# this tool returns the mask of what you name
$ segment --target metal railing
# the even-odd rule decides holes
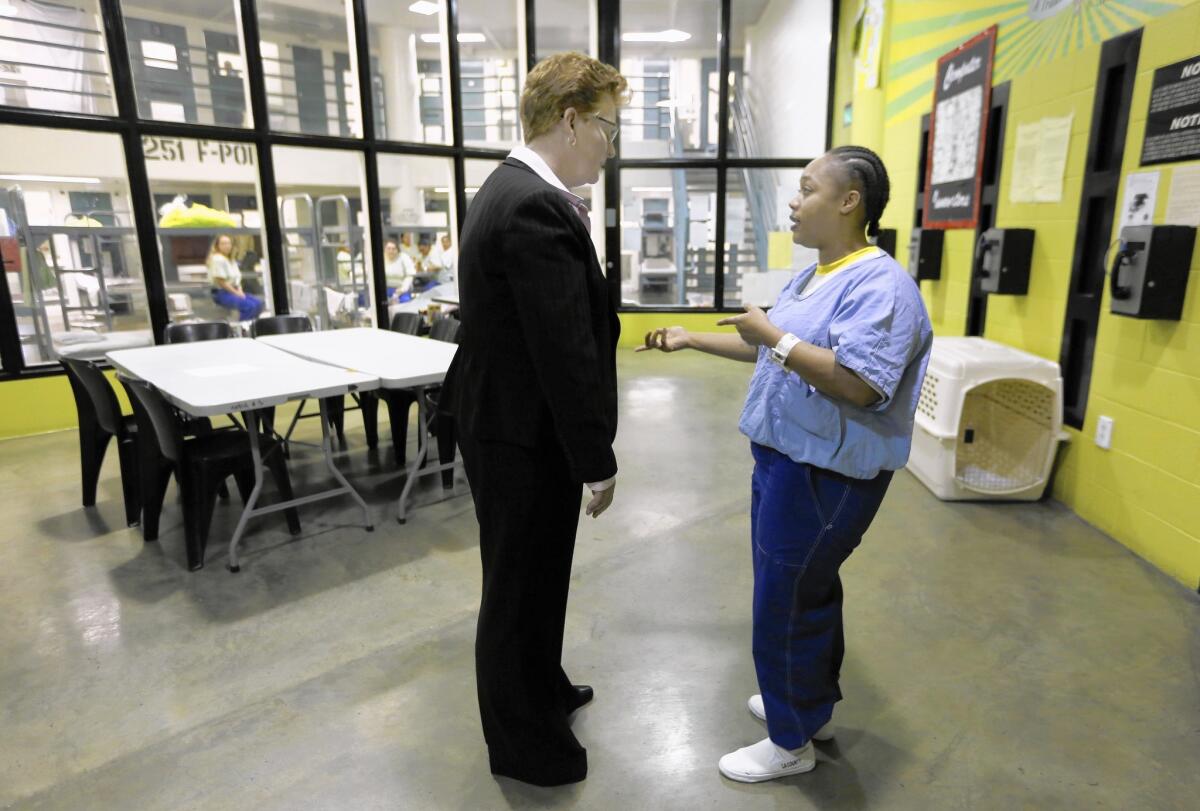
[[[780,182],[776,170],[768,168],[753,169],[742,167],[741,171],[755,238],[756,256],[760,269],[767,270],[766,260],[768,255],[769,233],[774,223],[777,191]],[[744,94],[731,91],[729,99],[732,135],[735,154],[744,157],[760,156],[760,143]]]

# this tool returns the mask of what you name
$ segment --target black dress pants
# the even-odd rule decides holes
[[[492,773],[547,787],[580,781],[587,776],[586,752],[570,730],[567,711],[574,694],[560,663],[573,550],[582,495],[582,483],[572,481],[561,446],[550,436],[536,449],[461,436],[459,442],[479,521],[483,584],[475,650],[478,699]]]

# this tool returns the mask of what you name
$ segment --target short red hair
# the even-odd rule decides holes
[[[574,108],[581,113],[595,112],[606,97],[611,97],[618,105],[625,102],[628,89],[628,82],[615,68],[579,52],[556,53],[539,62],[527,75],[520,103],[520,111],[525,140],[529,141],[549,131],[567,108]]]

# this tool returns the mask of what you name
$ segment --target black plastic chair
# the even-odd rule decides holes
[[[399,333],[413,335],[418,335],[422,324],[422,317],[419,313],[411,312],[399,312],[392,317],[390,325],[391,330]]]
[[[219,487],[229,475],[233,475],[244,503],[253,489],[255,477],[248,433],[241,431],[219,431],[185,439],[173,410],[159,392],[143,381],[122,378],[136,403],[135,414],[140,421],[139,430],[155,437],[162,460],[152,479],[155,486],[144,496],[143,511],[149,523],[151,515],[156,526],[170,476],[173,471],[182,493],[187,563],[189,570],[195,571],[203,567],[208,532]],[[282,498],[289,501],[293,498],[290,478],[277,441],[263,435],[259,439],[262,456],[273,475]],[[299,517],[295,507],[284,511],[290,532],[295,535],[300,533]]]
[[[368,447],[376,447],[378,443],[378,406],[381,398],[387,403],[393,439],[393,449],[398,464],[403,466],[406,456],[406,441],[409,409],[416,401],[415,393],[408,390],[380,390],[365,392],[359,395],[364,427],[368,442]],[[414,312],[400,312],[393,316],[390,325],[391,331],[417,336],[423,323],[422,315]]]
[[[63,356],[60,361],[64,367],[74,395],[78,416],[82,487],[82,503],[84,507],[94,506],[98,481],[107,447],[114,436],[117,440],[122,486],[127,525],[131,527],[139,525],[141,506],[137,427],[135,416],[122,415],[115,392],[99,367],[91,361]]]
[[[458,344],[458,334],[461,327],[461,322],[457,319],[447,316],[438,319],[434,321],[431,327],[429,337],[434,340],[441,341]]]
[[[252,338],[271,335],[313,332],[312,323],[306,314],[286,314],[259,318],[250,323],[250,333]],[[324,398],[330,423],[335,430],[340,441],[344,442],[344,415],[345,409],[343,396]],[[259,410],[263,426],[269,432],[274,430],[275,407],[270,407]],[[320,417],[319,413],[313,414],[303,414],[303,408],[306,401],[302,400],[292,424],[294,426],[296,420],[303,418]]]
[[[173,323],[167,325],[164,335],[164,342],[170,344],[195,342],[233,338],[233,332],[229,323],[220,321],[205,322]]]
[[[306,333],[312,331],[312,325],[308,315],[298,313],[263,317],[250,322],[250,335],[254,338],[267,335]]]
[[[411,408],[417,401],[417,391],[413,389],[381,389],[362,395],[364,426],[368,427],[368,445],[375,446],[371,441],[374,431],[379,398],[387,404],[392,434],[393,448],[397,466],[405,465],[409,414]],[[455,457],[455,439],[453,419],[450,415],[438,413],[438,398],[442,387],[432,386],[425,389],[427,428],[438,438],[438,456],[441,463],[449,463]],[[447,317],[435,321],[429,339],[457,343],[461,321]],[[453,487],[453,470],[444,470],[442,474],[443,488]],[[393,329],[401,316],[410,314],[400,313],[393,318]],[[407,319],[400,325],[409,326]]]

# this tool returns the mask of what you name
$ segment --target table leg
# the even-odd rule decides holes
[[[349,483],[335,465],[333,455],[327,404],[325,398],[318,398],[321,417],[322,433],[322,447],[324,459],[329,470],[336,480],[352,497],[359,505],[363,511],[365,528],[369,531],[373,531],[373,527],[368,506],[363,498]]]
[[[438,464],[423,469],[424,463],[429,453],[428,431],[425,386],[416,387],[418,410],[418,424],[417,451],[415,459],[406,469],[406,480],[398,501],[398,523],[406,524],[408,499],[418,476],[440,473],[446,470],[453,470],[458,462],[454,461],[443,464],[438,459]],[[452,493],[434,501],[442,501],[456,496]]]
[[[229,545],[229,560],[227,565],[230,571],[235,573],[240,571],[237,555],[237,545],[243,533],[248,520],[254,513],[254,508],[262,488],[264,473],[264,465],[262,460],[256,415],[253,411],[243,412],[243,418],[249,438],[255,478],[255,484],[244,506]]]
[[[326,465],[338,484],[338,487],[259,508],[256,505],[262,486],[265,467],[259,442],[258,429],[254,413],[250,411],[242,413],[249,437],[255,475],[255,484],[240,517],[229,546],[229,561],[227,566],[230,571],[236,573],[240,570],[237,554],[237,547],[249,518],[291,508],[345,494],[349,494],[363,510],[365,528],[370,532],[374,529],[368,506],[359,493],[352,487],[334,463],[331,438],[325,403],[321,400],[322,432],[322,450]],[[271,452],[281,452],[281,448],[276,448]]]
[[[416,387],[418,411],[417,453],[414,460],[407,470],[405,483],[398,501],[398,522],[402,524],[406,523],[407,500],[424,462],[428,447],[425,408],[425,386]]]

